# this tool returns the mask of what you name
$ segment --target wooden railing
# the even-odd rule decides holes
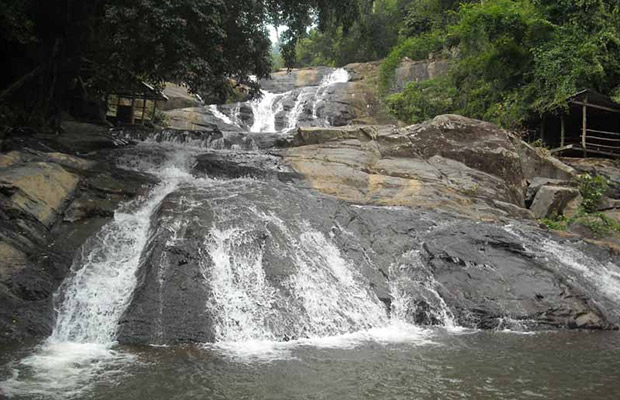
[[[591,129],[586,129],[585,144],[585,151],[600,154],[616,156],[620,156],[620,132],[613,132]]]

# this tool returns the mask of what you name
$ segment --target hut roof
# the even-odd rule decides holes
[[[598,108],[612,112],[616,112],[620,113],[620,104],[616,103],[609,97],[590,89],[585,89],[567,98],[568,102],[572,104],[583,105],[587,103],[587,105],[593,107]]]
[[[134,81],[128,84],[119,85],[111,90],[109,94],[117,95],[117,96],[130,98],[134,97],[137,99],[143,99],[157,101],[167,101],[168,97],[160,91],[155,89],[154,87],[142,81]]]

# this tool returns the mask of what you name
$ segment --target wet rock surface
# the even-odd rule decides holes
[[[0,342],[48,336],[54,325],[53,294],[69,271],[74,255],[87,238],[96,232],[112,217],[118,205],[146,192],[157,181],[147,175],[115,168],[113,163],[102,162],[115,140],[108,132],[91,126],[85,133],[72,126],[77,132],[58,137],[40,136],[14,139],[15,147],[24,146],[0,157],[0,249]],[[107,144],[87,159],[68,153],[96,149],[101,142]]]
[[[165,152],[180,147],[192,152],[187,178],[157,207],[137,274],[138,282],[118,328],[118,341],[133,344],[166,344],[262,338],[283,341],[306,337],[334,335],[377,326],[391,315],[419,325],[456,325],[485,329],[612,329],[620,325],[619,255],[606,247],[555,238],[537,228],[533,218],[568,210],[575,201],[574,175],[596,167],[614,183],[603,208],[611,218],[617,218],[616,165],[571,163],[572,168],[491,124],[448,114],[411,127],[355,125],[391,121],[381,111],[376,91],[378,65],[360,64],[346,66],[352,80],[316,90],[331,69],[279,74],[269,83],[274,93],[285,94],[273,119],[274,131],[287,128],[295,111],[295,122],[306,126],[282,132],[248,133],[256,121],[249,103],[216,107],[224,119],[205,106],[167,111],[177,129],[160,130],[95,128],[72,122],[61,137],[34,136],[15,139],[16,150],[0,158],[0,341],[48,335],[54,323],[52,295],[65,277],[80,246],[112,218],[119,205],[145,194],[159,181],[149,174],[134,171],[145,161],[155,165],[167,159]],[[402,66],[401,76],[431,77],[431,63]],[[159,149],[140,147],[140,142],[164,144]],[[354,309],[353,301],[361,299],[369,309]],[[548,196],[549,188],[572,196]],[[123,158],[125,170],[114,167]]]
[[[320,263],[313,274],[326,266],[324,257],[330,250],[327,244],[333,243],[339,261],[353,267],[360,282],[390,312],[396,288],[407,296],[403,316],[410,323],[437,325],[449,320],[461,326],[485,329],[548,329],[571,328],[606,329],[615,327],[620,315],[610,303],[595,302],[590,288],[575,278],[559,260],[548,257],[537,243],[551,239],[541,232],[524,226],[520,236],[500,225],[473,222],[451,214],[397,207],[355,206],[292,184],[271,180],[240,178],[233,172],[228,180],[214,181],[207,187],[181,189],[168,196],[159,210],[145,262],[139,273],[139,283],[131,304],[121,322],[119,340],[124,343],[172,344],[182,342],[210,342],[218,339],[222,315],[231,318],[234,330],[236,314],[227,313],[221,293],[222,277],[230,279],[227,284],[258,296],[249,303],[268,313],[263,321],[273,340],[289,340],[318,334],[307,321],[306,304],[301,301],[294,283],[310,260]],[[602,264],[617,262],[617,257],[587,247],[580,249]],[[259,288],[270,295],[264,299],[257,294]],[[248,321],[239,319],[238,324],[247,328]],[[264,162],[258,157],[256,168]]]

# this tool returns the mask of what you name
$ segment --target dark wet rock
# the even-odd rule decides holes
[[[197,176],[206,176],[210,178],[218,178],[231,179],[242,178],[267,179],[277,179],[283,181],[291,181],[295,179],[300,180],[301,176],[293,171],[289,166],[282,162],[281,158],[269,154],[254,152],[238,152],[212,152],[203,154],[197,157],[192,173]]]
[[[615,308],[597,297],[557,261],[550,261],[538,247],[545,237],[539,232],[527,231],[534,236],[528,241],[497,225],[467,221],[451,215],[399,207],[351,206],[338,200],[276,181],[234,179],[214,182],[208,189],[184,188],[168,196],[154,220],[155,227],[133,300],[122,320],[119,339],[122,343],[149,343],[164,344],[218,340],[218,318],[225,314],[234,327],[234,317],[222,310],[221,277],[232,273],[230,285],[248,285],[240,273],[257,264],[264,273],[265,285],[260,288],[271,294],[268,304],[256,304],[269,312],[263,321],[277,340],[288,340],[313,335],[300,299],[291,292],[291,283],[304,266],[303,253],[320,261],[327,247],[313,247],[309,254],[306,241],[318,237],[335,244],[340,258],[359,274],[358,278],[388,310],[400,308],[398,317],[417,324],[438,325],[452,319],[459,325],[484,329],[500,329],[515,324],[525,329],[556,329],[571,328],[612,329],[619,319]],[[228,263],[236,264],[235,273],[224,269]],[[402,304],[403,297],[395,298],[395,288],[409,300]]]
[[[3,189],[0,197],[0,301],[3,305],[0,312],[0,341],[20,340],[35,337],[42,337],[50,333],[54,322],[52,295],[68,272],[75,253],[88,237],[100,229],[113,215],[119,204],[144,193],[157,181],[152,177],[145,174],[117,169],[111,164],[89,160],[56,151],[44,151],[27,148],[12,152],[8,157],[1,156],[0,177]],[[69,142],[66,138],[48,142],[48,150],[57,150],[50,146],[62,148]],[[83,141],[79,148],[86,148],[94,142]],[[103,141],[113,137],[106,131]]]
[[[293,69],[289,71],[285,70],[272,73],[269,79],[264,79],[260,81],[261,87],[264,90],[274,93],[281,93],[304,87],[318,86],[324,77],[326,77],[333,69],[326,67],[314,67],[312,68]]]
[[[184,241],[178,244],[173,236],[175,232],[167,229],[165,223],[158,222],[155,228],[154,239],[144,253],[144,261],[138,273],[138,283],[130,305],[119,325],[118,340],[122,343],[130,343],[213,342],[214,335],[211,329],[212,323],[206,309],[206,305],[209,289],[204,280],[204,264],[210,262],[204,258],[199,248],[200,242],[196,236],[194,241]],[[160,208],[160,215],[179,215],[184,212],[171,197]],[[192,236],[201,233],[190,230],[187,234]]]
[[[496,227],[485,225],[464,223],[451,226],[449,230],[438,230],[429,236],[424,246],[428,263],[439,283],[438,291],[454,313],[460,325],[491,329],[497,327],[502,317],[525,322],[530,327],[537,326],[563,328],[571,327],[606,328],[611,326],[603,312],[591,304],[587,293],[580,287],[573,284],[563,271],[547,264],[529,251],[519,239]],[[587,322],[583,315],[589,315]]]

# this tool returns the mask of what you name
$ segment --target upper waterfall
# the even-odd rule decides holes
[[[343,67],[332,70],[326,74],[316,86],[301,87],[278,93],[262,90],[260,98],[246,103],[239,103],[233,106],[223,106],[209,105],[208,110],[216,120],[222,122],[227,126],[244,128],[242,120],[242,110],[251,110],[250,120],[245,123],[245,129],[253,133],[264,132],[276,132],[295,128],[301,126],[328,126],[332,123],[327,116],[322,114],[322,109],[325,105],[326,97],[332,88],[339,84],[349,82],[350,74]]]

